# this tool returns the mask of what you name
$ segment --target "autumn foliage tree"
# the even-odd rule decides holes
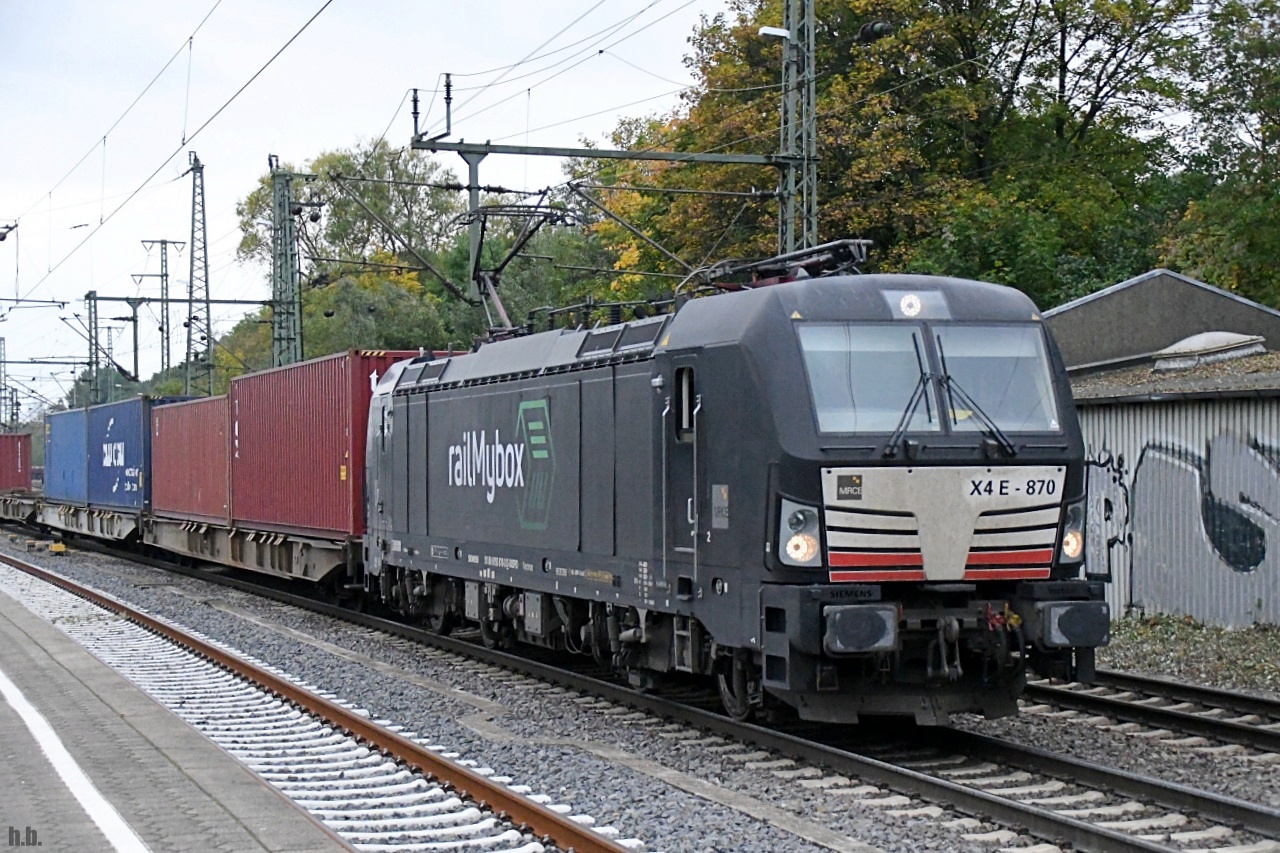
[[[1198,23],[1206,13],[1189,0],[817,0],[816,77],[819,159],[820,238],[861,237],[875,241],[872,269],[921,271],[986,279],[1019,286],[1046,307],[1166,263],[1184,262],[1215,282],[1231,284],[1244,230],[1274,251],[1274,236],[1257,219],[1266,213],[1266,182],[1250,173],[1234,191],[1227,176],[1205,182],[1203,164],[1186,156],[1210,143],[1208,135],[1189,145],[1174,119],[1191,111],[1214,124],[1214,108],[1233,113],[1217,127],[1265,127],[1262,88],[1274,81],[1274,0],[1235,0],[1213,6],[1209,31]],[[614,144],[684,151],[777,152],[782,45],[757,31],[783,22],[782,0],[733,0],[728,13],[704,20],[690,42],[697,85],[673,114],[623,122],[614,134]],[[759,168],[677,164],[612,166],[589,162],[585,173],[631,186],[729,191],[737,196],[652,195],[633,190],[601,193],[612,209],[696,267],[704,258],[767,255],[776,249],[776,201],[758,191],[774,189],[776,177]],[[604,223],[596,230],[631,268],[672,272],[680,267],[615,223]],[[858,34],[873,19],[891,24],[890,35],[867,44]],[[1213,236],[1219,217],[1228,215],[1242,231]],[[1252,123],[1239,114],[1236,91],[1250,93]],[[1197,68],[1220,85],[1196,87]],[[1197,197],[1207,184],[1220,188],[1212,197]]]

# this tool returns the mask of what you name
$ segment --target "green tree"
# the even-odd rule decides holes
[[[451,220],[465,209],[455,176],[432,159],[405,149],[393,149],[383,140],[344,150],[320,153],[301,169],[283,163],[284,170],[317,176],[312,180],[295,180],[295,199],[309,205],[302,210],[318,214],[318,220],[312,223],[309,216],[301,217],[298,231],[303,257],[319,275],[332,273],[333,262],[319,259],[361,260],[376,252],[394,251],[399,247],[386,229],[365,211],[354,195],[418,250],[429,255],[448,246]],[[242,260],[251,259],[269,267],[271,260],[272,180],[269,172],[261,178],[258,187],[236,206],[243,235],[237,253]]]
[[[1167,264],[1208,282],[1280,308],[1280,203],[1280,25],[1280,4],[1275,0],[1228,0],[1212,7],[1202,49],[1194,56],[1188,68],[1189,105],[1194,120],[1189,136],[1188,172],[1203,175],[1204,190],[1192,200],[1164,247]]]

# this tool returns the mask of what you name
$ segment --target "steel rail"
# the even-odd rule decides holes
[[[454,763],[406,738],[379,726],[359,715],[118,600],[19,559],[0,553],[0,561],[92,602],[208,659],[326,721],[351,736],[403,763],[412,770],[452,789],[462,798],[475,800],[482,809],[486,809],[570,853],[627,853],[627,849],[591,829],[465,767]]]
[[[941,747],[1037,770],[1048,775],[1159,803],[1168,807],[1187,810],[1217,822],[1241,826],[1269,838],[1280,838],[1280,810],[1171,782],[1054,754],[1037,748],[1018,744],[967,731],[951,730],[936,736]]]
[[[1275,720],[1280,719],[1280,699],[1243,694],[1233,691],[1194,684],[1185,683],[1162,677],[1142,675],[1106,669],[1097,669],[1094,684],[1116,689],[1160,695],[1175,701],[1189,701],[1209,706],[1220,707],[1246,714],[1254,714]]]
[[[1114,696],[1096,695],[1063,687],[1029,684],[1024,693],[1025,698],[1087,713],[1102,715],[1157,728],[1169,729],[1245,746],[1265,752],[1280,753],[1280,731],[1253,724],[1204,716],[1190,711],[1138,703],[1131,700]],[[1169,695],[1155,688],[1140,686],[1124,689],[1162,697]],[[1186,699],[1181,701],[1218,705],[1211,699]]]
[[[1024,829],[1047,842],[1070,844],[1075,849],[1092,853],[1168,853],[1182,849],[1058,814],[1053,811],[907,768],[800,735],[731,720],[722,715],[563,668],[281,590],[117,550],[94,543],[87,549],[199,578],[503,667],[729,738],[754,745],[834,771]],[[959,730],[941,728],[932,735],[937,746],[989,760],[997,757],[1015,766],[1174,807],[1187,809],[1210,821],[1241,826],[1272,838],[1280,838],[1280,810],[1153,778],[1146,777]],[[923,741],[931,736],[917,733]]]

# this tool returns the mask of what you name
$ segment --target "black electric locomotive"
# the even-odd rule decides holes
[[[852,723],[865,714],[905,715],[930,725],[964,710],[997,716],[1013,712],[1028,671],[1090,679],[1095,648],[1108,642],[1109,616],[1102,585],[1084,575],[1084,451],[1064,367],[1034,305],[1017,290],[973,281],[910,275],[862,275],[804,279],[690,300],[673,313],[602,328],[552,331],[490,343],[464,356],[404,362],[382,379],[370,410],[365,590],[395,609],[440,630],[471,623],[493,644],[524,642],[592,654],[643,686],[674,672],[715,677],[727,710],[736,717],[788,706],[805,719]]]

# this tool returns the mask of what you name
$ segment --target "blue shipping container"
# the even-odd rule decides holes
[[[150,504],[150,400],[141,396],[128,400],[90,407],[87,412],[88,503],[93,506],[131,510],[142,510]]]
[[[51,500],[67,503],[85,505],[88,501],[86,409],[76,409],[46,415],[45,430],[44,496]]]

